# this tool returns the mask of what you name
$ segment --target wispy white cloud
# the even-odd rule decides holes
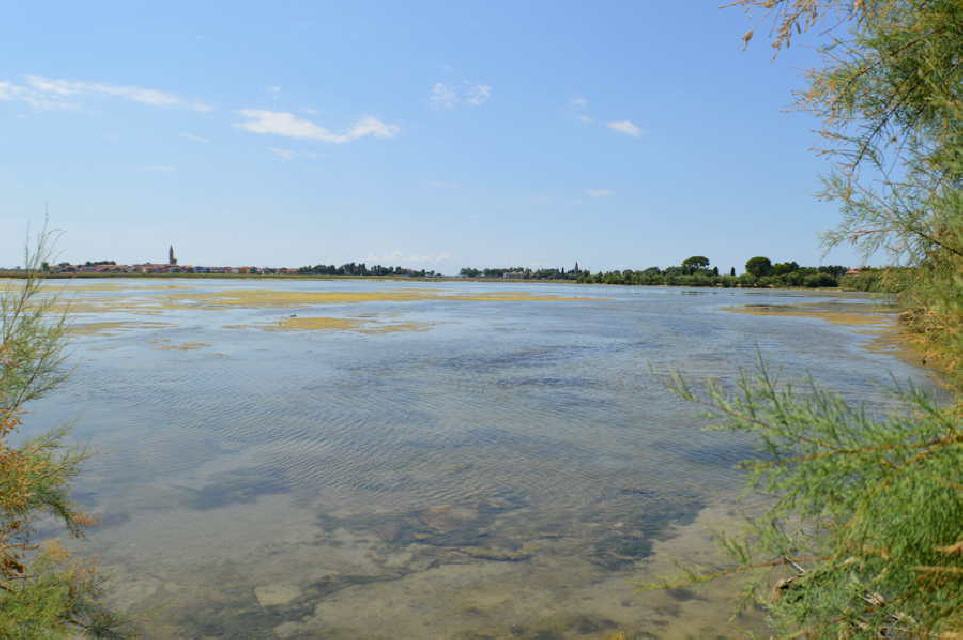
[[[615,192],[609,189],[603,188],[590,188],[585,191],[586,195],[592,198],[602,198],[612,196]]]
[[[589,109],[589,100],[581,96],[577,96],[569,99],[568,108],[581,123],[586,124],[592,124],[596,122],[596,118],[591,115]],[[600,122],[599,124],[619,133],[633,137],[638,137],[644,132],[637,124],[628,119],[605,122]]]
[[[176,171],[176,167],[170,165],[156,164],[154,165],[147,165],[140,167],[141,171],[153,173],[172,173]]]
[[[446,251],[440,252],[436,254],[421,254],[405,252],[398,250],[383,254],[370,254],[366,256],[365,261],[368,264],[381,264],[385,266],[391,266],[395,265],[406,266],[435,266],[453,257],[451,253]]]
[[[451,87],[443,83],[437,82],[432,87],[431,94],[429,99],[433,107],[439,109],[453,109],[458,103],[458,95]]]
[[[247,120],[234,126],[253,133],[273,135],[336,144],[341,144],[357,140],[365,137],[388,138],[394,137],[400,130],[398,126],[385,123],[372,116],[365,116],[356,121],[348,130],[338,133],[320,126],[309,120],[288,112],[280,112],[250,109],[245,109],[237,112]]]
[[[491,96],[492,88],[490,85],[480,84],[476,84],[472,85],[469,85],[465,91],[465,102],[470,105],[474,106],[478,106],[488,101]]]
[[[48,78],[36,75],[27,75],[21,83],[0,81],[0,100],[23,102],[34,108],[45,110],[78,108],[85,97],[105,97],[116,98],[156,107],[179,108],[202,112],[211,111],[212,107],[200,101],[186,99],[179,96],[156,89],[138,86]]]
[[[178,134],[181,138],[183,138],[192,142],[201,143],[208,143],[211,141],[207,138],[190,132],[182,132]]]
[[[576,118],[581,122],[585,124],[590,124],[594,122],[594,118],[588,113],[589,103],[588,99],[580,96],[570,98],[568,106],[571,111],[574,112]]]
[[[437,81],[432,87],[429,100],[433,108],[447,110],[463,105],[475,107],[483,104],[489,100],[492,94],[492,86],[488,84],[464,82],[459,85],[448,84]]]
[[[287,161],[292,159],[296,157],[297,153],[294,149],[275,147],[270,147],[269,151],[277,157]]]
[[[320,156],[314,152],[306,150],[298,150],[287,147],[268,147],[268,150],[275,156],[285,161],[288,161],[296,159],[316,159]]]
[[[583,97],[578,96],[570,99],[570,106],[574,109],[581,111],[587,110],[588,106],[588,100]]]
[[[17,102],[22,102],[35,109],[42,110],[60,110],[77,108],[77,104],[66,99],[61,96],[49,95],[25,85],[6,81],[0,81],[0,101]]]
[[[626,120],[608,122],[606,126],[612,130],[622,134],[634,137],[638,137],[642,132],[639,126],[638,126],[630,120],[626,119]]]

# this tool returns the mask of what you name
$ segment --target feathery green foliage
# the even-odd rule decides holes
[[[36,252],[26,254],[28,277],[0,292],[0,638],[68,638],[83,634],[95,637],[119,637],[119,621],[97,602],[101,592],[100,580],[91,565],[71,559],[65,549],[54,540],[37,545],[32,539],[38,518],[53,515],[71,535],[80,536],[91,520],[75,508],[69,497],[70,484],[86,455],[63,444],[63,430],[45,434],[13,447],[9,437],[20,427],[28,403],[43,396],[63,381],[64,315],[53,313],[54,298],[41,294],[41,280],[33,275],[42,265],[49,236],[42,233]]]
[[[939,407],[918,388],[898,389],[905,410],[880,418],[809,381],[802,391],[778,383],[761,362],[756,375],[743,375],[734,392],[711,382],[703,392],[696,392],[679,376],[672,386],[681,398],[708,406],[716,429],[750,433],[760,445],[760,456],[744,463],[752,487],[774,498],[765,514],[754,520],[747,537],[724,540],[739,565],[717,572],[691,572],[689,581],[704,581],[725,572],[759,572],[746,595],[768,607],[775,628],[781,635],[825,638],[925,637],[932,634],[963,632],[963,424],[959,407]]]

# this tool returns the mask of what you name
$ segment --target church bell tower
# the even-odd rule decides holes
[[[171,244],[169,251],[169,265],[172,266],[176,266],[177,264],[177,259],[176,259],[173,246]]]

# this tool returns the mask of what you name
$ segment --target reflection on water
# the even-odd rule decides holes
[[[709,528],[734,516],[730,502],[740,483],[733,464],[751,451],[732,434],[702,433],[697,411],[667,394],[656,374],[680,368],[694,376],[733,376],[739,367],[751,367],[757,348],[787,377],[812,371],[819,380],[856,397],[871,399],[890,374],[926,380],[893,357],[864,349],[869,336],[816,318],[728,313],[728,307],[820,300],[777,292],[552,285],[306,281],[263,282],[207,281],[138,281],[131,287],[66,287],[80,326],[71,355],[75,369],[67,387],[34,408],[32,430],[71,420],[75,437],[97,450],[78,484],[78,497],[103,518],[82,549],[97,554],[112,576],[112,599],[154,637],[492,638],[675,637],[725,635],[760,623],[753,617],[727,621],[733,585],[640,594],[636,585],[653,572],[671,570],[671,558],[712,558]],[[283,324],[324,324],[324,330],[262,331]],[[369,332],[358,326],[397,326],[422,329]]]

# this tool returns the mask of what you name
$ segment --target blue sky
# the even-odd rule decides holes
[[[809,149],[818,142],[811,117],[791,111],[791,90],[803,86],[803,71],[816,62],[812,48],[796,47],[774,61],[764,35],[768,24],[703,0],[627,2],[243,2],[3,3],[0,49],[0,265],[17,263],[28,224],[36,229],[48,204],[52,225],[64,231],[59,247],[62,260],[162,261],[171,242],[185,264],[287,265],[365,261],[435,268],[452,274],[465,265],[587,265],[594,269],[669,265],[693,254],[707,255],[723,270],[758,254],[810,264],[859,262],[847,249],[822,258],[817,234],[836,223],[835,206],[814,200],[825,164]],[[761,34],[744,53],[740,36],[751,26]]]

